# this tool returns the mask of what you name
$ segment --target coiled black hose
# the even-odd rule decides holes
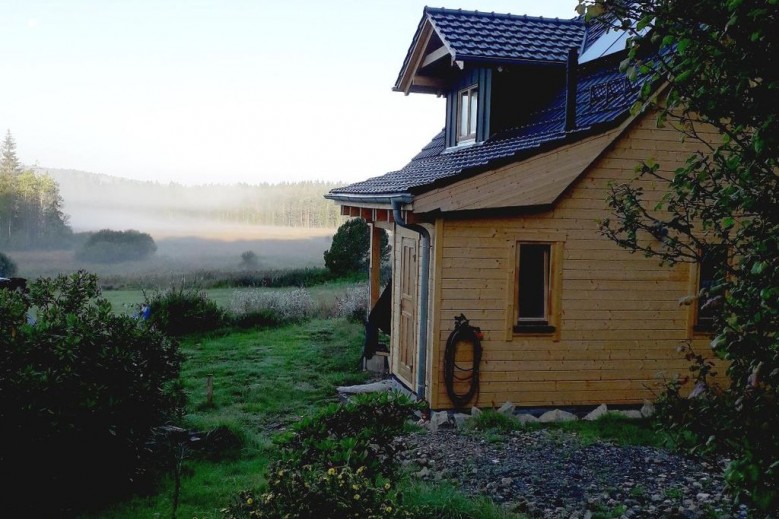
[[[444,380],[448,396],[456,408],[463,408],[479,392],[479,366],[482,353],[482,348],[480,340],[481,332],[478,327],[472,327],[466,317],[462,314],[455,318],[455,327],[447,341],[444,357]],[[471,368],[464,368],[456,364],[457,347],[460,342],[470,344],[473,349],[473,361]],[[460,394],[455,391],[454,383],[463,381],[471,381],[467,393]]]

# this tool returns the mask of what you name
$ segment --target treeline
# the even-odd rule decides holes
[[[63,211],[63,201],[56,182],[52,177],[23,168],[16,154],[16,144],[9,130],[1,146],[2,157],[0,159],[0,248],[56,248],[69,242],[72,233],[67,223],[67,217]]]
[[[197,185],[191,186],[174,183],[139,181],[74,170],[50,169],[37,169],[42,173],[50,175],[56,180],[70,213],[76,217],[76,212],[85,208],[109,208],[115,211],[135,212],[167,219],[184,217],[245,224],[310,228],[335,228],[342,223],[338,206],[323,198],[328,191],[340,185],[334,182],[312,181],[271,184]]]

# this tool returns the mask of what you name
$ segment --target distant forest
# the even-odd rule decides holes
[[[36,168],[37,172],[51,176],[59,184],[60,192],[68,207],[91,208],[137,213],[162,219],[193,218],[244,224],[309,228],[335,228],[342,223],[338,206],[322,196],[341,183],[314,181],[276,184],[264,183],[260,184],[206,185],[187,186],[182,184],[139,181],[75,170],[44,168]]]
[[[57,183],[49,176],[23,168],[16,154],[16,144],[9,130],[0,147],[1,156],[0,161],[0,247],[5,249],[36,248],[40,247],[53,248],[63,246],[69,242],[72,233],[67,224],[67,218],[63,211],[63,201],[59,193]]]

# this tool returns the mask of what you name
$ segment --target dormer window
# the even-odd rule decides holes
[[[478,109],[478,87],[474,85],[458,92],[458,126],[457,142],[461,143],[475,140]]]

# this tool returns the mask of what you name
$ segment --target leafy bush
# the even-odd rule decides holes
[[[17,273],[17,266],[15,262],[9,257],[5,253],[0,253],[0,277],[14,277]]]
[[[331,404],[313,416],[302,419],[293,427],[292,432],[278,438],[277,442],[282,449],[281,454],[283,460],[299,465],[320,464],[327,467],[340,466],[349,466],[355,469],[364,465],[369,476],[390,474],[394,469],[393,461],[395,452],[391,440],[402,432],[406,420],[419,405],[400,393],[393,392],[356,395],[353,401],[342,404]]]
[[[406,419],[420,406],[398,392],[357,395],[354,400],[343,404],[332,404],[314,415],[303,419],[294,426],[292,431],[274,440],[281,447],[280,459],[271,465],[267,477],[269,490],[257,498],[247,491],[241,494],[236,504],[224,510],[228,519],[251,517],[263,518],[278,517],[317,518],[410,517],[409,513],[400,507],[397,492],[387,478],[395,473],[393,438],[402,432]]]
[[[236,504],[224,511],[226,519],[261,518],[281,518],[342,519],[388,518],[411,517],[408,513],[400,509],[396,490],[391,483],[367,477],[363,466],[355,470],[349,467],[325,469],[309,465],[291,468],[276,463],[270,470],[268,491],[256,498],[250,491],[241,493]]]
[[[91,235],[76,253],[77,258],[83,260],[102,263],[112,263],[144,259],[157,251],[156,245],[150,235],[136,230],[118,231],[103,229]]]
[[[223,310],[203,292],[195,289],[187,289],[180,287],[172,287],[162,292],[154,292],[151,296],[145,295],[145,302],[152,308],[148,322],[165,333],[174,336],[181,336],[192,333],[211,331],[224,326],[226,317]]]
[[[370,230],[368,224],[360,218],[355,218],[347,221],[339,227],[333,238],[330,249],[324,252],[325,267],[336,276],[343,276],[362,271],[367,268],[370,250]],[[382,230],[381,245],[381,254],[382,260],[387,258],[390,250],[386,231]]]
[[[98,504],[139,488],[137,483],[148,480],[150,463],[145,446],[151,435],[152,428],[179,416],[183,405],[183,394],[178,379],[182,358],[176,342],[139,321],[113,313],[109,302],[99,296],[96,276],[80,272],[71,276],[37,280],[29,285],[29,293],[0,291],[0,404],[0,465],[4,474],[4,512],[14,516],[36,517],[69,515],[86,506]],[[33,310],[37,315],[37,322],[29,325],[27,316]]]
[[[779,433],[772,420],[779,415],[779,396],[773,388],[762,386],[756,376],[753,387],[744,395],[737,399],[732,391],[725,390],[712,381],[713,363],[693,351],[688,344],[683,349],[686,359],[691,362],[690,370],[695,381],[694,397],[686,397],[679,394],[686,379],[670,381],[656,404],[656,422],[659,429],[668,434],[675,446],[700,455],[719,455],[732,458],[725,471],[726,480],[738,501],[748,503],[764,511],[774,511],[779,509]]]
[[[244,316],[260,316],[270,321],[283,322],[290,322],[303,320],[311,316],[314,306],[314,302],[309,292],[303,288],[280,291],[259,290],[237,292],[231,297],[230,307],[232,314],[239,320]]]

